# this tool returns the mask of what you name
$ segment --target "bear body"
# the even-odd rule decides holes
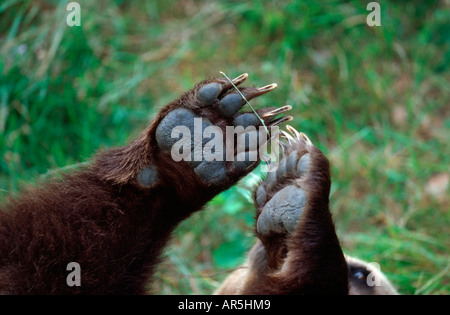
[[[261,88],[246,87],[238,89],[242,95],[234,89],[248,78],[246,73],[232,80],[220,78],[203,81],[175,101],[164,107],[138,138],[125,147],[111,149],[97,154],[90,162],[76,170],[22,191],[17,198],[10,197],[0,210],[0,294],[144,294],[173,230],[180,222],[199,210],[216,195],[230,187],[256,167],[260,160],[251,158],[256,149],[246,142],[241,151],[227,147],[226,128],[232,126],[239,130],[232,138],[243,136],[268,142],[271,138],[259,129],[264,121],[265,128],[279,125],[292,117],[275,118],[290,107],[259,109],[256,114],[239,112],[245,102],[275,89],[275,83]],[[235,294],[315,294],[320,293],[349,294],[349,260],[344,257],[339,244],[328,207],[330,180],[328,161],[318,149],[313,146],[307,137],[291,128],[293,136],[285,135],[289,143],[285,145],[285,155],[277,171],[270,172],[266,180],[260,184],[254,195],[257,212],[255,232],[259,240],[251,252],[244,271],[231,275],[217,292]],[[75,262],[82,270],[81,285],[69,285],[68,269]],[[197,132],[224,135],[218,138],[194,139]],[[201,154],[208,150],[212,154],[225,159],[209,159]],[[365,291],[350,287],[350,293]],[[183,150],[174,150],[179,145]]]

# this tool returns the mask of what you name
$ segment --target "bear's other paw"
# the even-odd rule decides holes
[[[308,202],[309,194],[322,194],[322,196],[314,196],[328,200],[327,190],[329,189],[328,162],[324,155],[319,151],[305,135],[288,126],[288,130],[292,132],[293,136],[283,132],[284,137],[288,139],[289,144],[285,148],[285,152],[284,156],[280,161],[277,167],[272,167],[272,169],[268,174],[266,180],[260,184],[255,193],[255,202],[257,209],[257,219],[256,230],[260,238],[269,238],[274,235],[285,235],[293,232],[301,219],[303,211]],[[319,185],[324,185],[323,189],[318,189]]]
[[[290,126],[286,126],[291,134],[281,131],[287,143],[282,143],[284,150],[283,156],[277,165],[269,165],[270,169],[266,178],[257,188],[254,193],[254,201],[256,209],[256,234],[264,245],[266,249],[269,266],[274,269],[280,268],[288,252],[288,241],[296,239],[295,232],[303,227],[305,209],[309,208],[312,211],[328,213],[328,201],[330,185],[329,162],[320,150],[315,147],[306,135],[298,132]]]

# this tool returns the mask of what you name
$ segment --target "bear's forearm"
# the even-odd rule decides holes
[[[89,167],[75,173],[28,190],[15,200],[11,200],[0,214],[0,291],[13,294],[84,293],[141,293],[150,276],[163,248],[167,241],[172,230],[189,212],[202,206],[198,203],[183,203],[169,190],[163,187],[147,190],[141,190],[132,185],[115,186],[101,180]],[[82,285],[78,287],[67,286],[66,278],[69,273],[66,269],[70,261],[80,264]]]

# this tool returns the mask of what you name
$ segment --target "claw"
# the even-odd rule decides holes
[[[269,123],[269,126],[277,126],[285,122],[292,121],[293,119],[293,117],[291,116],[285,116],[274,120]]]
[[[311,141],[304,133],[300,133],[301,138],[304,140],[307,145],[313,146],[312,142]]]
[[[235,78],[231,80],[234,83],[232,84],[238,85],[245,81],[248,77],[248,73],[244,73]]]
[[[230,89],[234,87],[237,91],[239,91],[237,87],[239,85],[245,81],[248,77],[248,73],[244,73],[240,75],[233,79],[231,79],[224,73],[225,72],[219,71],[225,78],[224,82],[222,84],[223,89],[222,92],[224,93]]]
[[[296,129],[289,125],[286,125],[286,129],[298,140],[302,139],[301,138],[301,133],[299,133]]]
[[[286,126],[286,127],[291,134],[286,133],[288,132],[282,131],[282,136],[288,140],[290,144],[291,143],[299,140],[303,140],[306,144],[307,145],[313,146],[312,142],[304,133],[300,132],[299,132],[291,126],[289,125]]]
[[[277,86],[277,84],[275,83],[271,83],[273,84],[270,84],[260,88],[258,88],[258,91],[264,91],[264,93],[268,92],[276,88]]]
[[[287,144],[283,142],[279,142],[279,143],[281,150],[281,156],[284,156],[286,151],[287,151],[288,147],[287,149]]]
[[[242,91],[242,92],[247,100],[249,101],[254,98],[260,96],[269,92],[273,90],[277,87],[277,84],[274,83],[260,88],[244,88]]]
[[[290,111],[292,108],[292,106],[288,105],[286,105],[281,107],[267,112],[262,115],[262,118],[265,118],[275,116],[284,112]]]
[[[288,140],[289,144],[293,144],[291,143],[295,142],[295,140],[291,135],[286,132],[282,130],[281,129],[282,136],[286,139]]]

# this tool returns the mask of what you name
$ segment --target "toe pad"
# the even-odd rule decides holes
[[[244,103],[244,101],[241,95],[239,94],[228,94],[230,95],[226,95],[221,101],[219,106],[221,110],[225,117],[231,117],[236,113],[237,113]]]
[[[209,105],[215,102],[216,101],[218,96],[222,89],[222,88],[221,84],[217,83],[209,83],[200,88],[197,93],[197,98],[199,102],[203,105]]]

